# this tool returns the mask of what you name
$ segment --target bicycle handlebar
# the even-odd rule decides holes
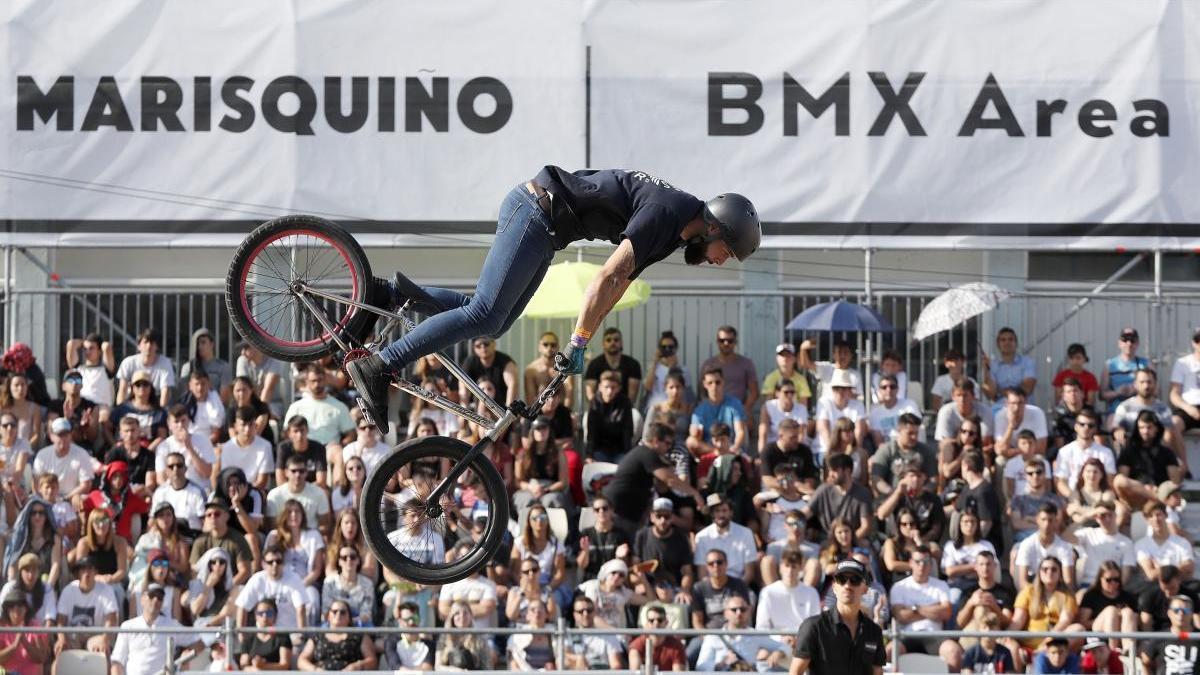
[[[565,372],[557,372],[552,379],[541,391],[536,399],[530,404],[526,406],[523,401],[515,401],[511,408],[516,414],[527,419],[532,420],[539,416],[543,405],[556,393],[568,376]]]

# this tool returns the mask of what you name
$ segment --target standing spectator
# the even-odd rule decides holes
[[[754,635],[735,635],[729,636],[709,634],[704,636],[696,666],[699,671],[715,671],[718,666],[732,670],[735,663],[741,662],[751,666],[751,670],[780,670],[786,658],[786,645],[766,636]],[[737,631],[748,628],[751,608],[748,600],[738,597],[730,597],[724,603],[725,629]]]
[[[866,538],[874,528],[874,515],[873,498],[868,488],[853,480],[853,459],[847,455],[833,455],[828,459],[827,466],[828,476],[824,484],[820,486],[814,494],[807,509],[802,510],[807,518],[816,517],[821,532],[829,534],[834,521],[841,520],[850,524],[856,538]]]
[[[292,642],[287,634],[275,631],[279,614],[278,605],[273,597],[263,597],[253,605],[254,625],[258,630],[253,633],[243,634],[237,651],[239,662],[244,669],[264,670],[285,669],[289,667],[293,649]]]
[[[1139,370],[1152,367],[1149,360],[1136,354],[1139,344],[1138,330],[1127,326],[1120,333],[1118,339],[1119,354],[1107,360],[1101,373],[1100,390],[1100,397],[1106,404],[1106,414],[1111,416],[1122,401],[1134,395],[1135,389],[1133,385],[1135,373]]]
[[[307,472],[306,480],[325,490],[329,488],[327,453],[325,446],[309,437],[307,419],[300,414],[290,418],[286,424],[286,439],[279,443],[275,454],[276,484],[283,484],[287,479],[286,468],[291,457],[295,456],[303,459]]]
[[[122,418],[120,425],[120,443],[104,454],[104,463],[110,465],[116,462],[124,463],[128,469],[129,486],[135,494],[144,499],[149,500],[157,486],[157,475],[155,469],[156,458],[155,453],[143,448],[137,421],[130,417]]]
[[[629,669],[638,670],[645,666],[646,642],[650,642],[651,658],[657,670],[678,672],[687,670],[687,657],[683,643],[673,635],[640,634],[629,643]],[[661,604],[652,603],[645,612],[645,620],[643,628],[649,630],[662,630],[668,628],[669,620],[665,609]]]
[[[835,423],[842,418],[849,418],[855,425],[855,440],[860,447],[864,444],[869,432],[866,410],[862,402],[853,398],[854,388],[854,376],[858,375],[845,370],[836,370],[825,383],[825,390],[832,393],[823,396],[817,405],[816,420],[816,434],[814,438],[814,450],[819,458],[834,445],[833,430]]]
[[[584,422],[587,455],[597,461],[617,462],[633,446],[637,431],[633,403],[622,390],[619,372],[610,370],[599,374],[598,396],[591,398]]]
[[[615,558],[629,559],[631,539],[629,533],[615,523],[612,506],[608,499],[602,495],[598,495],[590,502],[595,516],[595,524],[581,530],[576,561],[578,569],[582,572],[584,580],[594,578],[606,562]]]
[[[996,338],[998,353],[994,363],[985,353],[983,357],[983,384],[984,394],[994,399],[998,398],[1003,391],[1019,388],[1032,402],[1037,381],[1036,376],[1036,366],[1030,357],[1017,353],[1018,343],[1016,332],[1012,328],[1004,327],[998,331]],[[996,427],[1000,427],[999,420]]]
[[[1154,581],[1158,579],[1162,568],[1167,565],[1176,566],[1183,580],[1192,579],[1195,571],[1194,551],[1190,543],[1182,537],[1171,533],[1167,525],[1166,506],[1160,502],[1152,501],[1146,503],[1142,510],[1149,528],[1146,536],[1135,542],[1136,560],[1147,580]]]
[[[672,491],[689,495],[698,507],[703,507],[703,496],[693,485],[679,478],[675,471],[675,467],[667,461],[666,456],[673,448],[675,439],[673,427],[656,421],[651,424],[650,437],[645,444],[637,446],[623,457],[612,479],[604,488],[603,493],[614,508],[616,523],[628,532],[639,528],[651,504],[652,489],[657,481]]]
[[[540,336],[538,344],[538,356],[529,363],[524,370],[523,378],[524,389],[526,398],[532,398],[551,381],[556,373],[554,369],[554,356],[559,350],[560,343],[557,334],[552,331],[547,331]],[[573,394],[574,378],[566,378],[563,383],[563,391],[567,400],[573,400]]]
[[[700,401],[693,411],[687,444],[688,448],[696,457],[716,452],[716,448],[712,445],[710,431],[713,424],[720,422],[729,426],[734,432],[733,447],[740,451],[747,447],[748,436],[746,411],[739,399],[726,392],[724,375],[721,367],[711,366],[705,370],[702,377],[704,393]]]
[[[831,381],[837,371],[846,371],[852,390],[851,397],[857,400],[861,400],[863,395],[861,376],[853,364],[854,351],[849,342],[842,340],[835,340],[832,345],[831,361],[813,361],[809,353],[815,348],[815,344],[807,340],[800,345],[799,363],[800,367],[815,372],[820,381],[821,391],[817,398],[828,398],[832,396]]]
[[[152,384],[152,376],[149,371],[141,370],[133,373],[131,384],[132,394],[114,409],[111,415],[111,422],[118,423],[126,416],[134,417],[138,421],[143,436],[149,443],[148,447],[153,451],[167,435],[167,415],[158,398],[154,396],[155,390]]]
[[[76,578],[64,588],[58,600],[57,613],[57,625],[75,627],[117,627],[119,612],[117,601],[109,585],[97,582],[96,562],[89,556],[84,556],[74,561],[72,569]],[[105,654],[109,651],[109,635],[99,634],[90,635],[59,633],[55,647],[56,656],[66,649],[84,649]]]
[[[961,379],[953,385],[951,393],[953,400],[942,405],[938,410],[934,437],[940,448],[944,449],[954,443],[957,438],[959,429],[964,420],[974,418],[979,419],[981,435],[980,441],[985,448],[990,448],[993,442],[994,422],[990,407],[982,404],[976,399],[974,382]]]
[[[653,418],[652,411],[654,407],[663,403],[668,397],[666,385],[668,375],[677,372],[683,388],[679,402],[690,406],[688,399],[691,384],[687,375],[688,370],[678,358],[679,341],[671,330],[661,332],[652,365],[646,370],[644,385],[646,392],[645,406],[648,421]]]
[[[11,414],[18,420],[18,436],[26,440],[33,446],[41,445],[44,439],[42,430],[44,414],[43,407],[31,401],[29,397],[30,389],[29,380],[25,374],[10,373],[0,387],[0,413]]]
[[[225,432],[226,422],[226,407],[216,390],[211,387],[208,374],[202,369],[197,368],[191,371],[186,380],[188,389],[179,401],[188,408],[192,422],[190,431],[206,436],[213,442],[219,442]]]
[[[623,353],[623,336],[619,329],[610,326],[603,332],[603,352],[588,363],[584,373],[585,392],[588,402],[594,401],[601,376],[604,372],[615,371],[619,376],[619,391],[623,391],[631,402],[635,402],[641,389],[642,371],[640,363],[635,359]]]
[[[80,392],[83,397],[96,404],[111,407],[115,402],[113,379],[118,371],[111,343],[105,340],[97,333],[92,333],[82,338],[71,338],[66,345],[65,363],[68,369],[76,371],[80,374]]]
[[[1193,333],[1192,340],[1193,352],[1177,360],[1173,366],[1170,381],[1169,401],[1173,408],[1175,426],[1186,431],[1200,427],[1200,328]]]
[[[517,633],[510,637],[508,643],[509,669],[515,671],[557,670],[558,668],[549,635],[538,633]],[[545,626],[547,615],[546,605],[541,600],[531,600],[525,612],[526,624],[532,628],[539,629]]]
[[[806,675],[810,670],[815,675],[863,675],[867,673],[880,674],[887,659],[883,635],[878,623],[863,612],[865,595],[873,589],[867,585],[867,568],[858,560],[844,560],[838,564],[832,583],[834,599],[827,610],[815,617],[810,617],[800,626],[790,668],[791,675]]]
[[[265,551],[263,557],[263,570],[252,575],[238,596],[236,604],[242,611],[239,616],[238,625],[242,627],[249,625],[250,612],[265,598],[273,598],[277,604],[278,611],[277,624],[280,629],[304,628],[306,622],[304,581],[294,572],[286,567],[284,551],[278,546],[270,546]]]
[[[497,388],[494,398],[501,406],[508,406],[518,398],[520,385],[518,367],[510,356],[496,349],[495,340],[489,337],[477,337],[472,342],[473,354],[465,359],[461,365],[464,372],[475,382],[484,376]],[[465,384],[459,383],[459,399],[465,403],[469,403],[473,399]]]
[[[980,537],[991,542],[997,552],[1003,549],[1002,525],[1004,514],[1000,498],[991,480],[987,478],[983,455],[977,451],[972,450],[964,455],[961,472],[965,484],[954,505],[954,510],[959,513],[964,513],[969,510],[975,511],[979,518]]]
[[[1076,378],[1069,376],[1062,379],[1059,387],[1060,395],[1059,399],[1055,406],[1050,412],[1049,440],[1047,450],[1047,457],[1052,459],[1056,457],[1058,449],[1076,439],[1075,425],[1078,414],[1086,408],[1091,409],[1090,405],[1085,406],[1083,389],[1083,385]]]
[[[786,422],[793,422],[797,432],[797,440],[810,436],[810,426],[815,426],[815,422],[811,424],[807,409],[804,404],[796,401],[797,388],[789,379],[775,388],[772,395],[764,404],[761,411],[758,432],[758,450],[760,455],[765,452],[768,445],[776,442],[779,436],[781,426]]]
[[[938,376],[930,390],[930,406],[932,410],[938,410],[951,400],[953,389],[957,382],[966,377],[965,366],[966,358],[964,354],[958,350],[952,348],[943,353],[942,360],[947,372]],[[971,379],[967,378],[971,384],[974,401],[979,399],[978,385]]]
[[[81,445],[96,450],[100,450],[110,435],[107,429],[112,411],[110,406],[102,406],[82,396],[83,377],[78,370],[69,370],[64,373],[61,387],[62,397],[51,401],[47,410],[47,422],[51,423],[58,417],[66,418],[73,425],[73,441]]]
[[[726,325],[718,328],[716,340],[719,353],[702,363],[700,371],[704,375],[715,369],[722,371],[725,391],[744,405],[746,411],[753,411],[759,396],[759,388],[757,374],[753,361],[735,351],[738,341],[738,331],[732,326]]]
[[[332,526],[332,518],[328,495],[319,487],[307,480],[308,472],[307,463],[302,456],[293,456],[287,462],[287,482],[281,484],[268,493],[266,503],[266,517],[275,517],[287,501],[296,500],[303,508],[308,522],[313,523],[323,536],[328,536]]]
[[[1036,535],[1025,538],[1017,548],[1014,556],[1015,570],[1014,577],[1018,588],[1023,590],[1036,581],[1039,568],[1044,573],[1046,560],[1053,559],[1066,588],[1074,588],[1076,555],[1074,549],[1058,535],[1061,526],[1060,515],[1060,508],[1051,503],[1046,503],[1039,508],[1036,518],[1037,527]]]
[[[211,389],[217,393],[222,405],[227,405],[231,398],[234,373],[229,363],[217,357],[215,337],[211,330],[203,326],[192,333],[188,358],[180,368],[179,379],[186,381],[192,373],[201,370],[207,374]]]
[[[1054,472],[1057,491],[1064,498],[1071,495],[1072,487],[1078,480],[1086,462],[1094,458],[1102,463],[1104,471],[1109,475],[1116,473],[1116,457],[1111,449],[1095,441],[1095,436],[1098,430],[1098,415],[1090,409],[1084,409],[1076,416],[1076,439],[1061,448],[1054,464]]]
[[[51,423],[50,431],[52,444],[40,450],[34,459],[33,471],[35,475],[52,474],[58,476],[59,496],[74,506],[77,510],[81,510],[84,497],[92,490],[92,478],[100,464],[82,448],[72,442],[72,424],[65,418],[58,418]]]
[[[176,403],[170,410],[168,416],[170,435],[160,443],[155,452],[155,462],[156,482],[161,485],[172,482],[175,478],[167,464],[172,454],[180,454],[183,458],[185,466],[185,478],[206,493],[212,489],[213,465],[216,461],[215,449],[208,437],[190,431],[190,416],[185,406]]]
[[[893,492],[895,482],[901,477],[901,468],[918,461],[925,476],[936,476],[938,469],[938,455],[933,449],[919,441],[920,418],[915,414],[903,413],[898,420],[895,439],[888,441],[875,452],[871,459],[872,484],[877,495],[886,496]]]
[[[248,342],[241,342],[237,347],[239,354],[235,367],[235,377],[246,378],[247,383],[251,385],[250,396],[255,396],[268,408],[271,415],[278,416],[283,413],[281,385],[288,368],[283,363],[268,357]],[[239,406],[246,405],[244,398],[240,401],[235,390],[233,401]]]
[[[1072,343],[1067,350],[1067,367],[1059,371],[1055,376],[1052,383],[1055,389],[1055,401],[1061,400],[1063,384],[1067,378],[1073,378],[1078,382],[1083,392],[1085,404],[1090,408],[1095,404],[1096,397],[1099,391],[1099,384],[1093,374],[1084,367],[1089,361],[1085,347],[1078,343]]]
[[[803,373],[797,370],[797,358],[796,351],[791,343],[785,342],[778,345],[775,350],[777,368],[766,375],[763,381],[762,390],[762,396],[769,399],[776,396],[776,391],[781,384],[791,383],[796,392],[794,402],[798,403],[807,412],[809,400],[813,394]]]
[[[894,584],[890,592],[891,610],[903,631],[917,632],[929,630],[942,630],[944,623],[950,620],[952,611],[949,586],[933,573],[934,559],[928,547],[922,546],[912,552],[910,559],[912,575]],[[962,649],[954,639],[913,637],[903,638],[904,647],[910,653],[938,654],[949,666],[952,673],[961,667]]]
[[[1010,458],[1017,453],[1016,440],[1018,432],[1028,429],[1033,432],[1037,440],[1039,453],[1046,454],[1048,431],[1044,410],[1028,402],[1024,389],[1016,387],[1005,390],[1003,407],[996,414],[994,423],[995,437],[995,450],[998,456]]]
[[[801,580],[805,562],[803,554],[796,548],[783,550],[780,563],[780,579],[768,585],[764,586],[758,600],[755,628],[762,629],[784,629],[789,631],[809,617],[819,614],[821,610],[821,600],[816,590]],[[791,634],[774,636],[776,640],[792,644],[794,640]]]
[[[683,529],[676,526],[672,520],[674,505],[670,499],[661,497],[654,500],[649,524],[637,531],[633,546],[633,558],[635,562],[656,560],[660,563],[654,573],[656,580],[664,580],[689,597],[695,578],[691,545],[688,535]]]
[[[161,335],[157,329],[147,328],[140,333],[138,339],[138,353],[122,360],[117,370],[118,385],[116,393],[116,401],[118,405],[125,402],[131,395],[130,387],[137,372],[146,372],[155,390],[159,392],[158,407],[166,407],[172,399],[172,390],[176,384],[175,369],[169,358],[160,353],[161,347]]]
[[[885,377],[893,377],[897,385],[896,398],[907,401],[908,385],[908,377],[904,369],[902,358],[899,353],[894,350],[887,350],[881,357],[879,371],[872,375],[872,386],[873,396],[872,401],[876,403],[880,402],[879,387]]]
[[[887,440],[896,438],[899,418],[907,412],[920,417],[922,413],[917,403],[899,395],[900,385],[896,375],[883,375],[876,386],[875,403],[872,407],[868,419],[870,431],[876,447],[883,445]]]
[[[328,395],[325,384],[325,370],[318,365],[313,364],[307,369],[305,377],[305,392],[302,398],[291,405],[284,416],[284,422],[297,415],[302,415],[308,423],[310,437],[325,446],[330,453],[337,453],[345,443],[349,442],[350,436],[355,427],[348,408],[344,403]]]
[[[721,550],[726,560],[726,573],[740,579],[748,584],[754,584],[757,574],[759,553],[754,535],[749,528],[738,523],[732,522],[732,507],[728,501],[717,492],[707,497],[707,503],[713,522],[695,534],[695,546],[694,561],[697,566],[705,565],[704,569],[700,570],[701,579],[713,571],[707,563],[709,551]]]
[[[1013,620],[1009,630],[1037,632],[1051,631],[1060,633],[1080,630],[1082,627],[1074,623],[1078,610],[1072,584],[1064,579],[1064,568],[1070,568],[1054,555],[1047,555],[1035,567],[1036,575],[1019,593],[1016,600]],[[1032,637],[1019,640],[1026,649],[1035,649],[1046,642],[1047,638]]]
[[[111,657],[112,665],[111,675],[153,675],[160,672],[164,663],[173,660],[175,655],[169,650],[169,644],[186,649],[202,647],[192,634],[162,632],[181,627],[178,622],[162,611],[166,600],[164,586],[152,582],[141,596],[141,615],[121,624],[122,629],[131,630],[146,629],[146,633],[122,633],[117,636]]]
[[[232,429],[233,433],[230,439],[214,449],[215,458],[211,470],[213,476],[217,476],[226,468],[240,468],[254,487],[261,490],[265,489],[274,470],[273,457],[274,453],[270,444],[255,432],[255,411],[248,407],[241,407],[236,410]]]
[[[283,555],[284,573],[293,575],[300,580],[306,614],[306,623],[315,623],[321,604],[318,584],[324,572],[326,553],[325,540],[317,530],[312,528],[300,503],[295,500],[288,500],[281,508],[279,515],[274,519],[275,527],[266,537],[265,545],[267,550],[278,549]],[[264,567],[268,556],[264,552]]]
[[[434,667],[439,669],[490,670],[494,668],[496,656],[494,642],[487,635],[444,633],[438,636]],[[474,617],[472,608],[465,602],[454,601],[447,612],[446,627],[463,629],[476,627],[477,623]]]
[[[379,664],[373,639],[370,634],[329,632],[316,634],[308,640],[298,659],[298,669],[330,672],[364,670],[373,670]],[[353,616],[352,607],[345,601],[339,600],[333,602],[324,614],[331,629],[350,627]]]
[[[1098,503],[1091,514],[1098,525],[1065,531],[1062,536],[1067,541],[1075,545],[1083,560],[1083,567],[1080,573],[1079,583],[1096,587],[1098,578],[1104,573],[1104,566],[1109,563],[1116,565],[1116,571],[1120,582],[1129,580],[1137,565],[1134,543],[1118,530],[1117,508],[1111,500],[1103,500]]]

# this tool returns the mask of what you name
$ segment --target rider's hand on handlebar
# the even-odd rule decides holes
[[[556,354],[554,368],[559,372],[566,374],[578,374],[582,373],[584,369],[585,347],[568,343],[563,351]]]

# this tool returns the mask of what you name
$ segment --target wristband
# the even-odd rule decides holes
[[[579,330],[571,336],[570,343],[575,346],[581,348],[587,346],[590,338],[590,334],[582,334]],[[582,333],[586,333],[586,331],[582,331]]]

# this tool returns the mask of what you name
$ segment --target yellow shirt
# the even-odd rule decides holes
[[[782,378],[781,372],[777,369],[774,370],[765,377],[762,388],[762,395],[767,398],[773,398],[777,387]],[[797,392],[797,402],[811,397],[812,395],[805,378],[800,372],[795,370],[791,378]]]
[[[1014,609],[1020,608],[1025,609],[1029,617],[1025,630],[1032,632],[1052,630],[1060,620],[1063,612],[1067,612],[1073,616],[1077,611],[1077,604],[1073,595],[1062,591],[1056,591],[1048,598],[1043,598],[1041,611],[1036,613],[1031,607],[1032,585],[1023,589],[1018,595],[1014,604]],[[1020,642],[1026,647],[1034,649],[1040,646],[1044,638],[1026,638]],[[1034,617],[1039,613],[1041,617]]]

